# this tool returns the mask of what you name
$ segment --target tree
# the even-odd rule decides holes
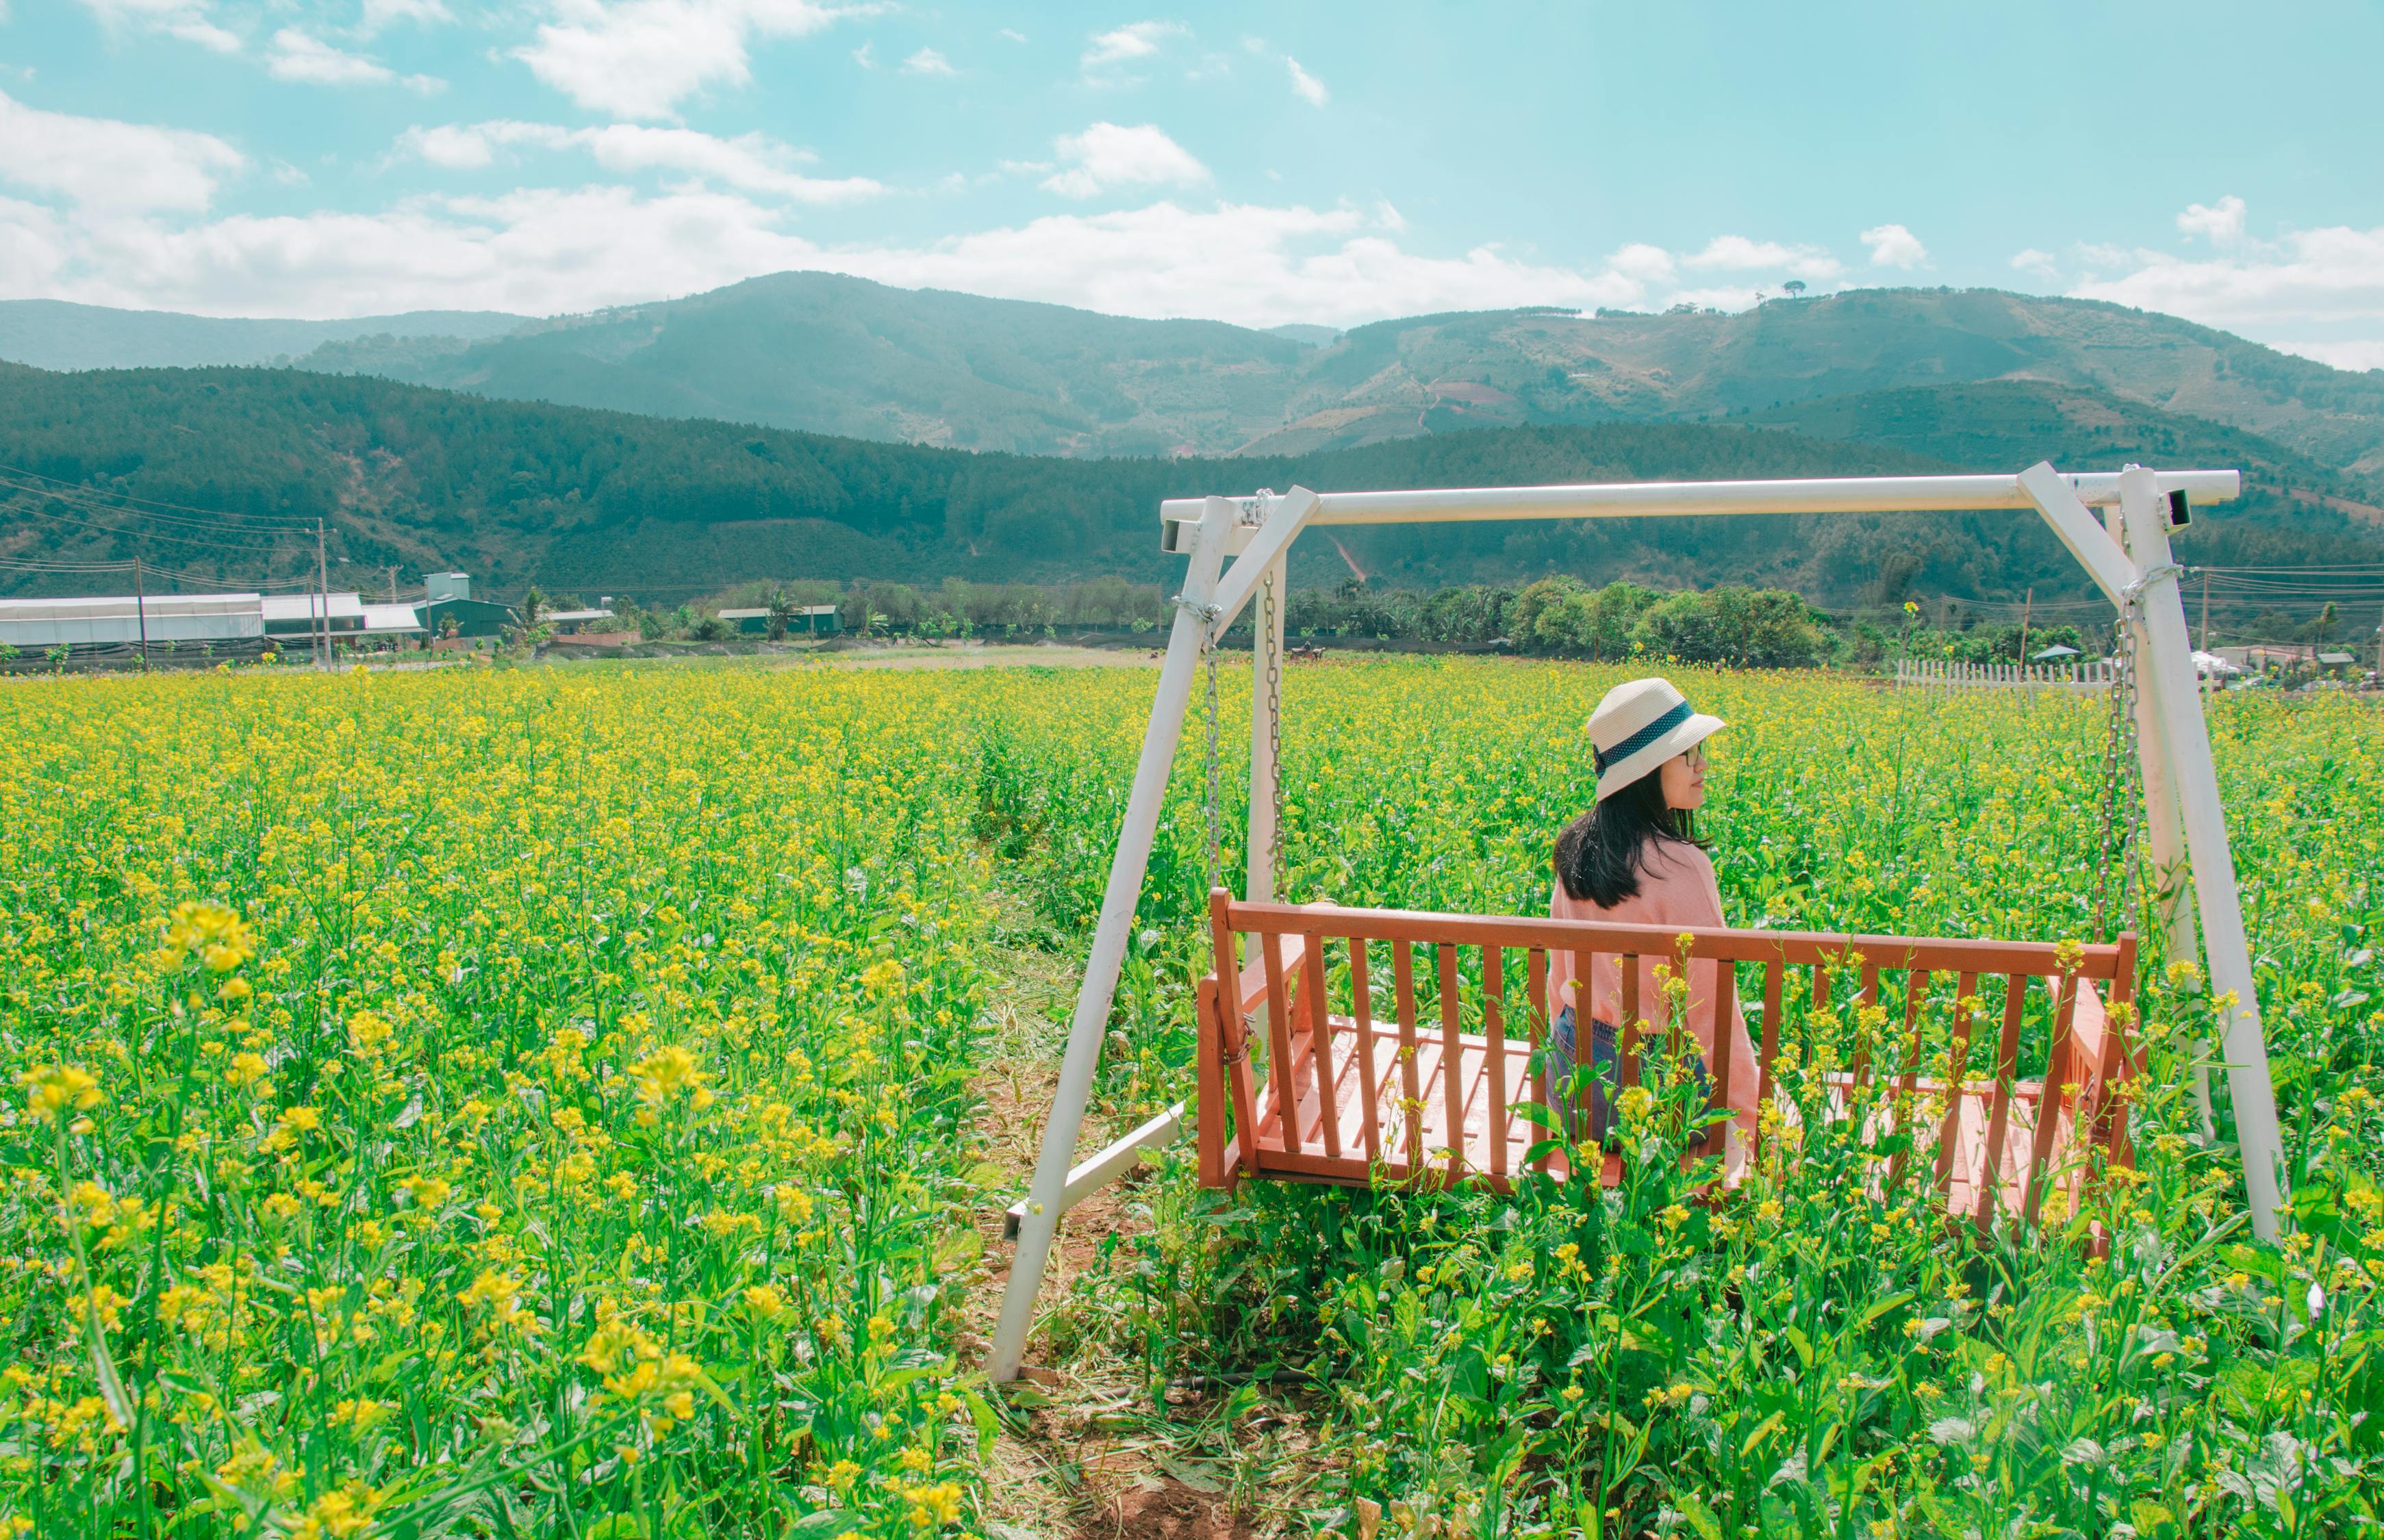
[[[767,637],[772,642],[782,642],[786,639],[795,606],[784,585],[774,585],[768,598]]]
[[[1784,285],[1785,291],[1793,298],[1800,297],[1807,291],[1807,286],[1802,279],[1790,279]]]

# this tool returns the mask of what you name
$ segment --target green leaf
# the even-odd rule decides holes
[[[991,1450],[1000,1430],[1000,1417],[986,1399],[974,1389],[962,1389],[961,1396],[971,1415],[977,1435],[981,1460],[989,1459]]]
[[[1886,1314],[1908,1303],[1918,1297],[1916,1291],[1906,1291],[1879,1301],[1870,1306],[1860,1318],[1858,1325],[1867,1326]]]
[[[1784,1413],[1775,1411],[1761,1422],[1750,1432],[1743,1442],[1739,1453],[1739,1458],[1743,1460],[1748,1458],[1760,1442],[1782,1425],[1784,1420]]]
[[[1795,1351],[1804,1369],[1809,1373],[1814,1366],[1814,1350],[1806,1335],[1797,1326],[1790,1325],[1783,1328],[1782,1334]]]
[[[1160,1454],[1155,1459],[1155,1463],[1185,1486],[1196,1492],[1212,1494],[1224,1491],[1224,1484],[1213,1466]]]
[[[1675,1495],[1673,1500],[1678,1503],[1680,1511],[1703,1540],[1722,1540],[1722,1531],[1719,1521],[1706,1507],[1695,1499],[1684,1495]]]
[[[835,1540],[862,1527],[863,1517],[849,1509],[830,1509],[813,1512],[795,1521],[785,1532],[789,1540]]]

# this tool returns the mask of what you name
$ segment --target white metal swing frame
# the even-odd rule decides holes
[[[1065,1211],[1132,1166],[1141,1151],[1174,1140],[1186,1121],[1181,1103],[1080,1164],[1071,1164],[1202,650],[1226,629],[1271,575],[1277,598],[1259,619],[1282,654],[1286,552],[1309,526],[1541,519],[2035,510],[2129,625],[2138,669],[2137,735],[2149,843],[2172,957],[2194,957],[2198,930],[2212,998],[2234,1002],[2220,1034],[2256,1237],[2277,1239],[2286,1196],[2279,1135],[2234,869],[2193,664],[2169,530],[2188,504],[2224,501],[2241,494],[2236,470],[2151,471],[2064,474],[2043,462],[2017,474],[1589,485],[1508,488],[1271,494],[1165,500],[1161,505],[1162,549],[1189,561],[1028,1197],[1011,1212],[1017,1245],[987,1368],[995,1382],[1017,1374],[1057,1225]],[[1280,713],[1279,681],[1268,680],[1265,638],[1255,647],[1247,896],[1272,900],[1277,767],[1265,724]]]

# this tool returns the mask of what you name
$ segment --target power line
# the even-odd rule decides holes
[[[187,515],[201,523],[263,519],[279,527],[301,532],[311,528],[311,522],[287,522],[267,515],[236,514],[225,511],[201,509],[120,493],[109,494],[127,503],[140,505],[132,511],[140,516],[192,523],[176,515]],[[47,491],[49,495],[95,497],[101,494],[85,484],[69,482],[19,467],[0,463],[0,476],[14,476],[43,485],[28,490]],[[154,514],[140,510],[158,510]]]

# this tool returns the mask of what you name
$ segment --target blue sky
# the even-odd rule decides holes
[[[558,313],[696,291],[758,273],[801,266],[1141,314],[1347,325],[1393,314],[1523,303],[1742,306],[1795,278],[1817,290],[1894,283],[1986,285],[2108,298],[2179,314],[2351,366],[2384,365],[2383,10],[2373,5],[985,5],[738,0],[0,0],[0,292],[228,314],[345,315],[438,307]]]

